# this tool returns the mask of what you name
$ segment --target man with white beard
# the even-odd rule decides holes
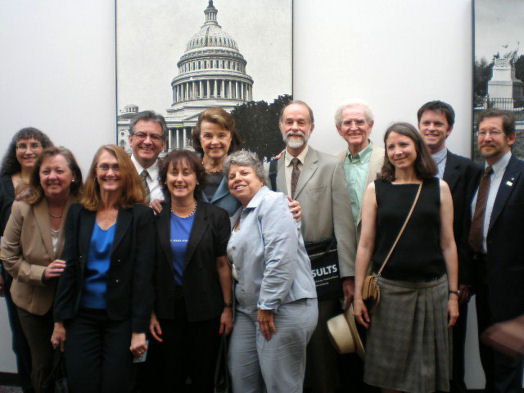
[[[339,299],[343,294],[345,301],[344,306],[348,307],[353,298],[354,286],[354,268],[356,248],[355,233],[348,187],[345,178],[343,165],[338,158],[318,151],[308,145],[308,139],[314,129],[314,119],[312,109],[303,101],[292,101],[282,110],[279,125],[287,149],[276,163],[276,179],[272,179],[274,183],[273,188],[288,195],[293,199],[298,200],[302,208],[301,230],[309,253],[319,245],[328,244],[335,236],[338,252],[338,270],[340,281],[337,281],[338,291],[334,294],[319,296],[319,321],[307,349],[306,386],[316,393],[335,392],[339,384],[337,354],[329,340],[326,325],[327,320],[341,312]]]

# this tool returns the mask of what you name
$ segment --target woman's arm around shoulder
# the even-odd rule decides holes
[[[441,247],[445,262],[448,279],[449,291],[458,291],[458,257],[453,230],[453,201],[449,187],[445,181],[440,180],[440,199],[441,243]],[[458,294],[449,292],[448,306],[449,328],[455,324],[459,314],[459,309],[458,302],[459,298]]]

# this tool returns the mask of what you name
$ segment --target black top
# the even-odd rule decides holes
[[[11,207],[15,197],[15,192],[12,180],[10,175],[5,175],[0,178],[0,237],[4,231],[11,212]]]
[[[222,180],[224,176],[224,174],[220,172],[220,173],[207,174],[207,183],[203,191],[206,195],[208,199],[209,200],[213,200],[212,199]]]
[[[440,188],[438,178],[424,181],[419,199],[411,217],[398,243],[382,273],[384,278],[407,281],[422,281],[434,279],[445,273],[445,263],[440,244]],[[375,180],[376,198],[378,208],[377,215],[375,249],[372,259],[374,273],[379,270],[383,262],[402,226],[414,200],[418,188],[418,184],[394,184],[379,179]]]

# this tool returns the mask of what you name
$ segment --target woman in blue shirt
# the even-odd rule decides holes
[[[305,368],[306,347],[317,323],[318,312],[315,285],[311,272],[311,268],[299,227],[289,211],[287,197],[283,194],[270,191],[265,185],[265,170],[255,154],[243,150],[229,155],[224,165],[230,191],[241,203],[242,211],[233,218],[234,226],[228,246],[228,256],[235,266],[237,283],[235,288],[236,308],[235,322],[229,349],[229,366],[232,374],[233,390],[237,392],[263,392],[265,388],[268,393],[280,392],[301,393]]]
[[[213,379],[219,343],[221,334],[229,334],[232,328],[232,293],[231,272],[226,256],[226,247],[230,232],[229,214],[221,208],[202,201],[201,190],[205,186],[206,174],[200,159],[196,154],[186,150],[175,150],[168,154],[161,164],[161,178],[167,197],[163,209],[156,218],[157,232],[157,256],[155,268],[155,293],[154,312],[151,320],[150,331],[156,342],[151,347],[151,360],[160,378],[152,383],[160,384],[153,390],[165,392],[182,392],[189,376],[192,384],[191,392],[214,393]]]
[[[114,145],[105,145],[98,150],[92,162],[81,204],[72,205],[66,221],[66,242],[63,258],[66,262],[66,268],[59,282],[54,310],[55,328],[51,343],[65,349],[69,385],[72,392],[128,392],[132,390],[133,374],[132,357],[140,357],[147,349],[146,336],[153,296],[152,279],[155,233],[153,211],[144,204],[145,190],[132,162],[124,150]]]

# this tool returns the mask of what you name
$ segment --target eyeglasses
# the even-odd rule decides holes
[[[154,134],[150,133],[138,132],[133,134],[132,135],[132,136],[137,138],[139,141],[143,141],[144,140],[149,136],[150,139],[155,142],[161,142],[162,140],[162,135]]]
[[[32,142],[28,144],[24,142],[23,142],[16,144],[16,149],[19,150],[25,150],[29,149],[34,151],[42,148],[42,145],[38,142]]]
[[[102,164],[97,166],[97,168],[102,172],[107,173],[110,169],[114,172],[119,174],[120,170],[119,164],[115,164],[111,165],[107,164]]]
[[[489,131],[483,130],[479,131],[476,132],[476,133],[478,137],[484,137],[488,135],[495,137],[502,135],[505,132],[498,130],[491,130]]]

